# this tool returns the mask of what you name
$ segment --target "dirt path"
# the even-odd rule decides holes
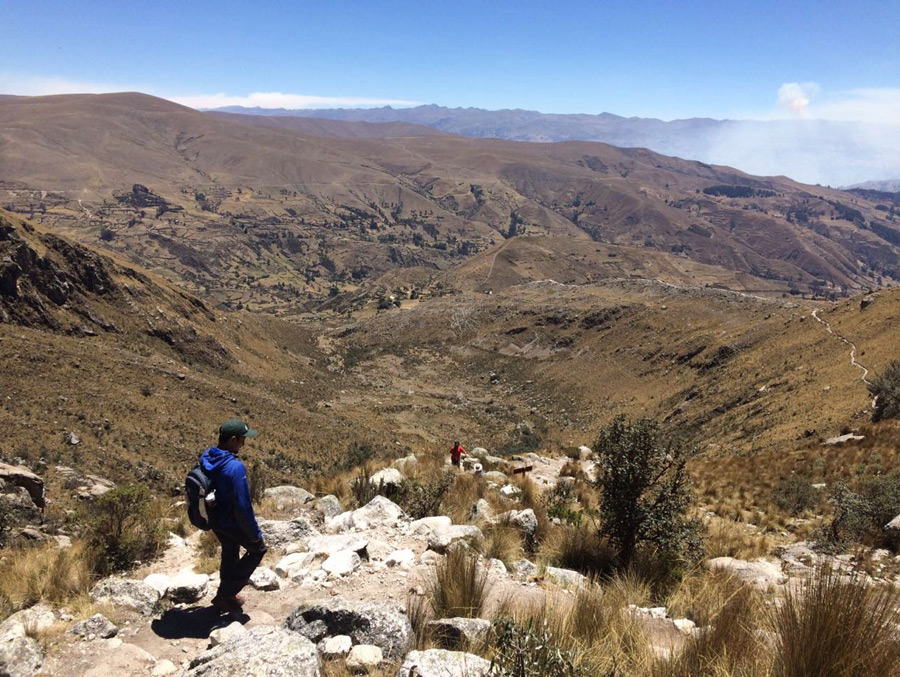
[[[860,378],[866,385],[872,385],[868,378],[869,369],[857,361],[856,357],[856,353],[858,349],[855,344],[840,334],[833,330],[830,323],[818,316],[819,309],[812,311],[812,316],[820,323],[824,325],[828,333],[834,336],[842,342],[850,347],[850,361],[851,365],[861,370],[862,374]]]

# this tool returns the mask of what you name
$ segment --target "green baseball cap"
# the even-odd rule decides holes
[[[235,437],[246,437],[253,438],[257,437],[257,431],[252,429],[243,421],[236,419],[230,419],[222,424],[219,428],[219,433],[220,437],[228,438]]]

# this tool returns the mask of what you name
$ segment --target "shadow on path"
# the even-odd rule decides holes
[[[218,628],[224,627],[235,621],[245,623],[249,621],[250,617],[244,613],[238,614],[223,614],[211,605],[206,607],[175,608],[168,610],[159,618],[152,621],[151,626],[152,631],[161,638],[172,639],[192,638],[201,639],[207,638],[212,631]]]

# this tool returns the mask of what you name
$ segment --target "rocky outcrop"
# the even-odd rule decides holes
[[[299,542],[303,539],[318,535],[318,531],[306,518],[299,516],[289,521],[267,520],[260,521],[259,525],[267,545],[274,548],[279,548],[289,543]]]
[[[734,576],[743,583],[749,584],[765,589],[771,585],[781,585],[787,581],[787,577],[783,573],[781,567],[777,564],[761,558],[753,561],[748,561],[727,557],[719,557],[708,560],[706,564],[709,569],[724,571]]]
[[[159,591],[142,581],[112,577],[100,581],[90,592],[91,599],[96,603],[101,604],[106,603],[134,610],[141,614],[148,615],[155,613],[158,608],[161,596]]]
[[[290,507],[303,506],[314,501],[316,497],[307,490],[297,487],[286,485],[267,488],[264,493],[264,498],[274,500],[281,508]]]
[[[334,517],[342,513],[342,507],[338,498],[332,495],[327,495],[318,499],[315,506],[318,511],[327,519]]]
[[[366,505],[351,512],[346,512],[326,521],[326,531],[332,534],[347,531],[354,529],[363,530],[371,528],[395,526],[399,522],[407,519],[405,512],[393,502],[382,496],[377,496]]]
[[[105,639],[113,637],[118,633],[118,627],[101,614],[96,614],[89,618],[75,624],[71,629],[72,633],[89,639],[95,637]]]
[[[42,510],[45,506],[45,486],[42,478],[24,467],[0,463],[0,493],[4,493],[18,487],[26,490],[33,505]]]
[[[388,659],[400,659],[411,648],[413,641],[413,630],[404,608],[397,604],[386,602],[357,602],[339,599],[307,603],[294,610],[285,621],[286,628],[300,633],[315,643],[327,637],[339,635],[349,635],[355,644],[370,644],[380,647]]]
[[[397,672],[395,677],[485,677],[489,674],[490,666],[490,661],[475,655],[456,651],[450,651],[439,649],[430,649],[425,651],[413,651],[408,654]]]
[[[283,628],[271,626],[257,626],[242,634],[231,637],[201,655],[192,661],[185,677],[320,677],[319,655],[315,645],[302,635]]]

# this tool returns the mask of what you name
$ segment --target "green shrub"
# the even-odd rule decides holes
[[[562,648],[555,644],[553,635],[548,628],[531,623],[523,627],[508,619],[498,619],[492,625],[492,631],[495,637],[495,650],[489,673],[493,677],[587,677],[592,673],[577,665],[574,652]]]
[[[14,522],[14,511],[8,503],[1,499],[0,500],[0,547],[5,546],[7,534]]]
[[[676,440],[664,439],[657,421],[644,417],[633,422],[620,415],[601,431],[595,450],[597,461],[597,485],[603,495],[600,506],[601,532],[618,550],[621,563],[625,568],[630,565],[640,544],[645,544],[672,561],[696,558],[701,554],[701,523],[685,515],[693,499],[684,465],[694,452]]]
[[[877,421],[890,418],[900,418],[900,360],[892,360],[882,372],[875,377],[868,387],[870,393],[876,399],[873,414],[873,421]]]
[[[855,542],[879,546],[885,544],[887,537],[883,528],[888,522],[900,513],[900,470],[889,473],[864,477],[859,480],[855,492],[844,482],[838,483],[829,500],[834,507],[834,513],[831,522],[819,535],[832,545],[843,545],[850,542]]]
[[[800,515],[806,510],[814,505],[816,501],[816,496],[810,478],[800,474],[792,474],[778,481],[773,489],[772,498],[776,506],[794,516]]]
[[[554,549],[553,558],[556,566],[568,569],[572,569],[589,576],[605,576],[613,573],[618,564],[616,553],[595,529],[584,526],[576,526],[563,529],[561,538]]]
[[[431,477],[419,480],[415,479],[407,479],[401,485],[394,499],[412,519],[418,519],[439,514],[441,503],[448,490],[455,480],[455,473],[442,471]]]
[[[155,556],[161,550],[165,536],[165,529],[159,515],[154,509],[149,491],[141,485],[131,485],[114,489],[99,497],[85,507],[82,516],[85,527],[85,535],[88,545],[92,569],[99,575],[105,575],[130,568],[138,561],[145,561]]]

